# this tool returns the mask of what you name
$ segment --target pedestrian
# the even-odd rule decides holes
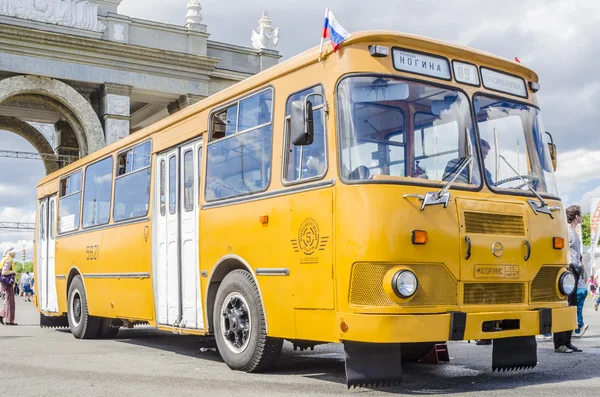
[[[0,311],[0,323],[7,325],[18,325],[14,323],[15,311],[15,307],[14,286],[16,273],[13,269],[13,260],[17,254],[13,247],[5,249],[3,258],[0,262],[1,273],[3,281],[0,285],[5,296],[3,305]],[[7,281],[7,283],[3,282]]]
[[[32,293],[31,286],[31,277],[28,271],[27,273],[22,274],[21,279],[21,286],[23,294],[23,299],[26,301],[31,302],[31,297]]]
[[[581,254],[581,243],[576,228],[581,222],[581,208],[575,204],[566,208],[566,215],[569,226],[568,230],[569,246],[569,255],[570,269],[573,273],[575,277],[575,285],[577,289],[579,285],[579,278],[583,276],[583,270]],[[553,337],[554,341],[555,352],[564,353],[581,352],[582,350],[578,348],[571,343],[572,331],[556,332]],[[568,297],[569,306],[578,306],[577,290]]]
[[[590,291],[593,299],[597,298],[596,297],[596,292],[597,288],[595,278],[592,274],[589,281]]]

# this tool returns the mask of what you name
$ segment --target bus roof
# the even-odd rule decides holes
[[[319,45],[310,49],[266,70],[248,78],[210,96],[187,108],[182,110],[101,149],[41,179],[37,187],[39,187],[56,178],[69,173],[86,164],[91,163],[121,148],[143,139],[157,131],[167,128],[193,115],[216,106],[263,85],[272,80],[317,62],[319,55]],[[421,36],[391,31],[363,31],[354,33],[349,39],[342,43],[338,50],[343,52],[345,47],[361,43],[391,43],[438,55],[446,56],[450,59],[459,59],[496,68],[514,74],[520,75],[530,81],[538,82],[538,76],[534,71],[514,61],[475,49]],[[331,46],[327,46],[323,53],[325,58],[331,55],[332,51]]]

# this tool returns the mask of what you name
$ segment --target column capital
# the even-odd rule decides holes
[[[111,94],[116,95],[130,97],[133,87],[133,86],[122,85],[111,83],[106,83],[102,85],[101,91],[101,95],[104,96]]]

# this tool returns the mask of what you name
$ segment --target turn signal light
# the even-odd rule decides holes
[[[268,224],[268,215],[262,215],[264,216],[259,216],[259,223],[264,224]]]
[[[419,230],[413,230],[412,233],[411,240],[413,244],[426,244],[428,239],[428,235],[427,231]]]
[[[560,237],[553,237],[553,248],[556,249],[563,249],[564,247],[564,238]]]

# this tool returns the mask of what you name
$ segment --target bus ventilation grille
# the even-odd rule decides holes
[[[563,266],[542,266],[542,267],[534,279],[531,285],[531,290],[530,294],[532,303],[539,302],[555,302],[565,300],[568,298],[558,295],[556,289],[557,277]]]
[[[457,305],[458,289],[457,283],[447,270],[441,265],[405,265],[416,274],[419,284],[417,291],[413,299],[408,302],[402,303],[395,302],[388,297],[383,288],[383,279],[386,273],[398,264],[358,263],[353,266],[349,302],[353,306],[388,307],[442,306],[449,305]]]
[[[523,217],[519,215],[513,215],[475,212],[465,211],[464,214],[466,233],[503,235],[518,236],[525,236],[525,229]]]
[[[519,304],[524,303],[525,296],[524,291],[525,288],[523,283],[464,283],[464,305],[488,305],[511,304]]]

